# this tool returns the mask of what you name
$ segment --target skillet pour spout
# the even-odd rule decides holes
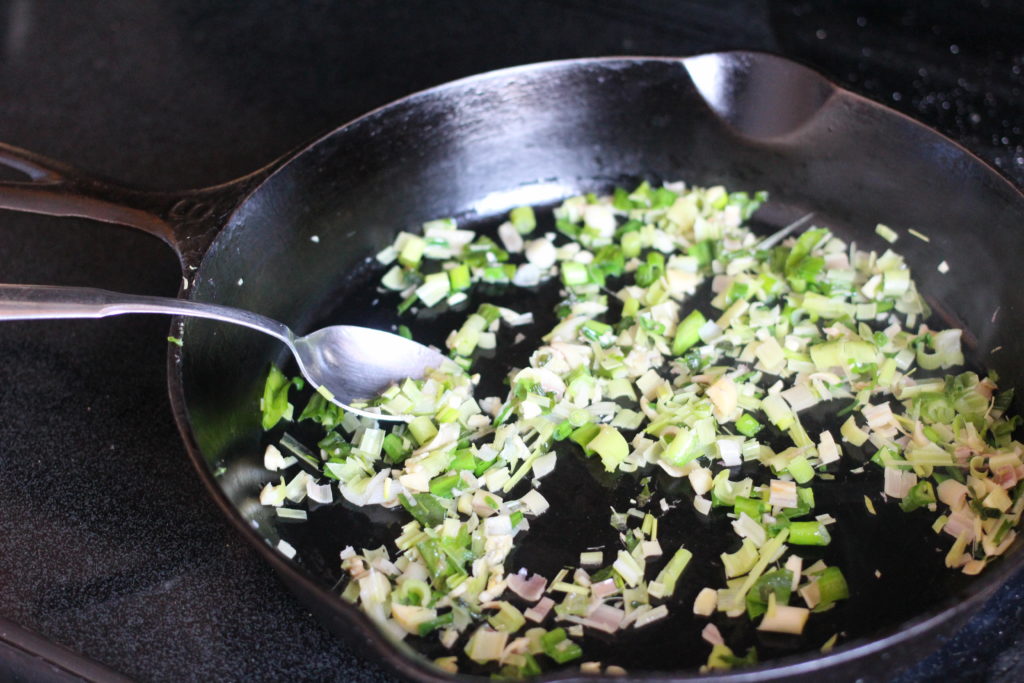
[[[181,298],[249,309],[301,330],[326,321],[384,327],[392,314],[371,305],[380,273],[373,257],[403,230],[440,216],[480,225],[524,203],[547,207],[569,196],[650,180],[766,191],[788,219],[808,213],[845,240],[884,250],[873,229],[878,222],[923,229],[932,240],[898,245],[932,307],[947,323],[965,330],[970,364],[997,371],[1006,386],[1024,386],[1021,320],[1005,312],[1024,310],[1024,293],[1012,276],[1015,256],[1024,252],[1024,196],[966,149],[902,115],[837,87],[807,68],[768,54],[737,52],[682,58],[601,58],[534,64],[476,76],[411,95],[342,126],[251,175],[221,186],[182,193],[152,193],[123,187],[13,147],[0,146],[0,163],[25,173],[27,181],[0,183],[0,208],[79,217],[136,227],[167,241],[179,254],[188,286],[178,293]],[[257,503],[259,487],[266,482],[258,403],[268,363],[282,364],[282,350],[269,340],[205,321],[174,319],[171,335],[185,340],[184,348],[170,347],[168,370],[171,401],[184,444],[216,504],[289,586],[332,630],[370,646],[401,676],[424,681],[451,680],[405,643],[392,640],[336,593],[339,549],[351,544],[376,548],[395,519],[372,509],[339,506],[311,513],[308,525],[287,527]],[[733,681],[821,677],[882,678],[933,649],[1024,564],[1020,542],[973,580],[900,554],[922,541],[920,525],[900,522],[885,544],[868,523],[833,548],[873,578],[874,561],[894,569],[879,579],[850,584],[863,607],[844,607],[836,629],[848,634],[830,654],[817,653],[818,643],[804,643],[800,654],[770,641],[763,649],[777,658],[714,678]],[[609,663],[625,660],[632,680],[694,679],[708,652],[694,639],[650,630],[635,640],[584,639],[584,649]],[[589,499],[607,506],[607,491],[574,464],[560,462],[549,485],[582,508]],[[606,516],[579,520],[581,536],[606,527]],[[538,539],[534,554],[559,553],[558,541]],[[281,538],[300,548],[295,561],[276,549]],[[542,680],[578,680],[574,671],[548,673]],[[418,318],[428,336],[444,330]],[[987,239],[964,242],[981,225]],[[936,269],[944,259],[952,267],[945,275]],[[856,495],[836,505],[862,504]]]

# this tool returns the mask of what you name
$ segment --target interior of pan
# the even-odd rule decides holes
[[[726,185],[733,190],[768,190],[772,201],[760,214],[764,230],[813,210],[814,222],[866,247],[886,247],[874,233],[875,223],[918,229],[931,240],[902,239],[898,246],[939,317],[965,330],[966,352],[974,367],[997,370],[1005,385],[1023,386],[1019,314],[1024,296],[1013,278],[1015,256],[1024,252],[1024,201],[1014,189],[961,148],[895,113],[838,90],[801,67],[766,55],[728,54],[685,60],[610,59],[555,63],[499,72],[421,93],[364,117],[314,143],[268,180],[241,206],[201,263],[191,297],[249,308],[279,319],[301,332],[336,321],[388,328],[397,322],[393,301],[380,299],[373,284],[381,272],[372,257],[402,230],[447,215],[481,227],[516,204],[549,205],[564,196],[647,180]],[[283,537],[300,551],[285,579],[336,621],[372,628],[326,595],[339,579],[338,550],[347,545],[376,547],[390,536],[401,518],[392,512],[336,506],[315,511],[304,525],[284,525],[257,502],[258,490],[271,476],[263,467],[258,403],[267,365],[287,363],[282,349],[267,337],[203,321],[189,321],[175,383],[179,382],[202,473],[222,493],[255,540],[273,546]],[[841,481],[818,504],[841,521],[822,557],[844,568],[854,597],[827,614],[815,615],[803,638],[758,635],[741,620],[720,620],[727,641],[757,645],[762,658],[815,650],[835,632],[855,646],[905,633],[908,624],[970,603],[1022,561],[1019,546],[975,582],[945,569],[930,519],[885,508],[874,518],[863,513],[863,494],[880,490],[879,479]],[[549,574],[609,533],[607,506],[623,507],[636,482],[609,479],[582,460],[568,457],[540,487],[554,509],[536,525],[512,564],[532,566]],[[717,561],[691,569],[677,599],[679,616],[643,631],[630,631],[611,639],[588,637],[583,646],[632,671],[693,672],[708,656],[688,609],[699,587],[721,583]],[[683,503],[662,524],[668,543],[699,547],[722,543],[725,522],[708,522]],[[418,337],[437,345],[466,312],[453,311],[437,317],[403,318]],[[504,294],[515,308],[537,307],[539,334],[550,303],[548,294],[518,291]],[[688,484],[662,481],[687,503]],[[936,268],[945,259],[951,269],[944,276]]]

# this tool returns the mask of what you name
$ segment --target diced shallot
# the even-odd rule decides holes
[[[544,597],[535,605],[524,611],[524,616],[534,622],[539,623],[543,621],[555,604],[553,600],[548,597]]]
[[[705,641],[712,645],[724,645],[724,639],[716,625],[708,622],[702,630],[701,635]]]
[[[547,581],[541,574],[534,574],[527,578],[527,573],[525,569],[520,569],[518,573],[508,575],[508,588],[515,593],[528,602],[533,602],[539,600],[542,596],[547,586]]]

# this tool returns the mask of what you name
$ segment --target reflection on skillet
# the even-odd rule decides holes
[[[317,396],[293,395],[297,419],[269,432],[267,464],[276,472],[261,494],[266,516],[304,522],[283,527],[280,548],[356,602],[392,636],[410,643],[444,669],[524,677],[564,665],[605,672],[737,667],[882,631],[924,610],[1010,546],[1023,507],[1021,445],[1011,439],[1016,421],[1002,418],[1012,392],[996,392],[996,379],[963,372],[958,333],[935,326],[891,240],[927,239],[881,226],[871,252],[846,244],[820,227],[771,248],[739,224],[760,202],[744,193],[645,184],[609,197],[572,198],[531,226],[532,211],[513,212],[508,222],[465,233],[440,221],[425,226],[426,238],[403,236],[381,256],[390,293],[340,317],[408,325],[416,340],[446,346],[481,378],[476,388],[459,372],[396,388],[381,401],[381,409],[423,416],[389,433],[341,413]],[[545,233],[562,245],[553,267]],[[265,402],[287,399],[287,386]]]

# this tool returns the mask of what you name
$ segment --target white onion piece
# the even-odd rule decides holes
[[[840,454],[838,447],[831,433],[828,430],[821,432],[818,448],[818,455],[822,462],[826,464],[839,460]]]
[[[663,604],[645,612],[636,618],[634,622],[634,627],[639,628],[664,618],[669,614],[667,606]]]
[[[540,283],[542,272],[536,265],[530,263],[526,263],[520,265],[517,269],[512,281],[516,286],[523,287],[531,287]]]
[[[698,593],[693,606],[693,614],[700,616],[711,616],[714,612],[717,605],[717,591],[709,587],[705,587]]]
[[[900,470],[896,468],[886,467],[884,471],[884,493],[888,496],[899,499],[904,498],[912,487],[917,484],[917,477],[913,472]]]
[[[975,540],[975,529],[974,518],[968,508],[964,507],[951,514],[943,528],[944,532],[956,538],[966,531],[968,544]]]
[[[820,402],[811,390],[809,386],[805,384],[798,384],[782,392],[781,396],[788,402],[794,412],[799,412]]]
[[[455,444],[459,440],[460,426],[457,422],[455,422],[441,424],[436,435],[426,444],[413,452],[413,456],[417,456],[427,452],[438,450],[447,446]]]
[[[616,229],[616,221],[612,209],[609,205],[601,204],[589,204],[584,207],[583,214],[584,221],[586,225],[598,231],[601,236],[606,237],[611,237],[614,233]]]
[[[543,514],[551,506],[541,493],[535,489],[531,489],[528,493],[523,496],[520,500],[530,514],[537,515]]]
[[[609,605],[600,604],[586,617],[580,617],[571,615],[563,617],[564,620],[608,633],[613,633],[619,630],[625,616],[625,612],[621,609],[613,607]]]
[[[283,539],[280,539],[277,545],[277,549],[283,554],[290,559],[295,557],[296,551],[294,547]]]
[[[755,546],[760,547],[767,541],[767,532],[758,522],[754,520],[745,513],[741,513],[739,518],[732,523],[732,527],[739,537],[749,539]]]
[[[791,592],[796,592],[799,586],[803,564],[803,559],[797,555],[791,555],[787,560],[784,567],[791,572],[793,576],[791,584]]]
[[[524,242],[522,236],[510,222],[503,222],[498,229],[498,235],[503,245],[508,252],[513,253],[518,253],[524,250]]]
[[[307,496],[307,481],[313,481],[311,476],[304,471],[300,471],[286,486],[286,497],[291,501],[295,503],[301,502]]]
[[[286,468],[285,457],[281,454],[280,450],[273,445],[268,445],[264,454],[264,467],[269,470],[276,471]]]
[[[795,482],[773,479],[770,483],[770,489],[769,502],[772,506],[782,508],[792,508],[796,507],[798,502],[797,487]]]
[[[947,479],[939,484],[936,490],[939,500],[955,511],[961,509],[968,494],[968,488],[963,484],[953,479]]]
[[[538,479],[542,478],[554,470],[557,460],[557,454],[553,451],[535,459],[532,466],[533,474]]]
[[[306,483],[308,497],[315,502],[323,504],[328,504],[333,502],[333,492],[330,484],[318,485],[311,477]]]
[[[722,460],[724,465],[728,467],[738,466],[742,464],[742,457],[740,443],[734,439],[722,438],[716,441],[716,446],[718,453]],[[705,490],[699,493],[707,492]]]
[[[774,609],[769,608],[757,630],[764,631],[800,635],[810,614],[810,609],[785,605],[774,605]]]
[[[499,310],[503,321],[510,326],[515,327],[534,323],[534,316],[532,312],[519,313],[510,309],[502,307]]]
[[[708,343],[718,338],[722,335],[722,329],[713,321],[708,321],[698,330],[698,336],[703,342]]]
[[[697,511],[706,516],[710,513],[712,506],[711,500],[699,496],[695,496],[693,504],[694,507]]]

